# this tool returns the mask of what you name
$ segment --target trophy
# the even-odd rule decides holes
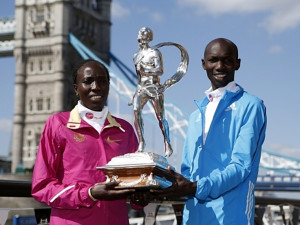
[[[116,188],[127,188],[131,187],[136,188],[164,188],[170,186],[174,180],[167,170],[168,167],[174,168],[168,164],[166,157],[170,157],[173,151],[170,141],[168,123],[165,117],[164,110],[164,91],[179,81],[186,73],[189,60],[188,54],[185,48],[179,44],[171,42],[164,42],[151,47],[148,43],[153,40],[153,33],[151,29],[147,27],[142,27],[138,33],[139,52],[134,54],[133,60],[138,78],[138,84],[131,103],[128,104],[133,106],[134,116],[134,124],[138,136],[139,144],[137,151],[134,153],[129,153],[122,156],[114,157],[105,167],[97,167],[106,173],[107,181],[122,180]],[[163,135],[164,141],[164,148],[165,152],[164,156],[150,152],[144,152],[146,142],[145,142],[143,125],[142,110],[145,104],[150,101],[154,109],[156,117]],[[163,63],[162,54],[158,49],[165,46],[175,46],[181,51],[181,60],[176,72],[173,76],[161,84],[160,77],[163,73]]]

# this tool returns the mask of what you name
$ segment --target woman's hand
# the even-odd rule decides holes
[[[135,189],[115,189],[115,188],[118,184],[117,180],[112,182],[104,183],[98,183],[93,186],[90,190],[91,195],[96,199],[101,200],[110,200],[123,199],[134,192],[135,192]]]

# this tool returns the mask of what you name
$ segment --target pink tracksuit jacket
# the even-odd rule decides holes
[[[52,207],[50,221],[50,225],[125,225],[129,224],[126,200],[102,201],[93,201],[88,194],[88,189],[96,183],[105,181],[105,174],[95,167],[105,165],[113,157],[127,153],[135,152],[138,146],[137,138],[131,125],[124,120],[111,116],[109,112],[104,125],[100,134],[80,117],[76,106],[71,112],[65,112],[54,114],[46,122],[41,138],[33,174],[32,185],[32,195],[37,201],[45,203]]]

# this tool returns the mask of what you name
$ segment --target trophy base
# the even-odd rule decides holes
[[[165,157],[158,155],[154,153],[142,152],[135,153],[129,153],[121,156],[115,157],[105,166],[100,166],[96,168],[106,173],[107,178],[107,182],[112,181],[118,180],[120,182],[116,187],[116,189],[134,188],[143,189],[166,188],[172,185],[175,180],[175,178],[171,175],[167,169],[170,166],[174,171],[174,168],[169,165]]]

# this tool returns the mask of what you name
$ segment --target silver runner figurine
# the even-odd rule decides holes
[[[133,106],[135,120],[134,122],[139,141],[138,152],[142,152],[145,147],[144,131],[143,126],[142,109],[149,100],[153,106],[161,130],[164,138],[165,150],[165,156],[168,157],[172,154],[173,150],[170,142],[168,122],[165,117],[164,110],[164,91],[179,81],[186,73],[189,61],[189,57],[187,52],[184,47],[176,43],[168,42],[161,43],[152,47],[149,46],[149,42],[153,40],[153,33],[151,29],[147,27],[143,27],[139,30],[138,35],[139,51],[135,53],[133,59],[138,77],[138,82],[136,91],[132,99],[132,102],[128,104]],[[176,73],[171,78],[166,80],[162,86],[160,81],[160,76],[164,73],[162,55],[158,48],[163,47],[164,46],[176,46],[181,52],[181,61]]]

